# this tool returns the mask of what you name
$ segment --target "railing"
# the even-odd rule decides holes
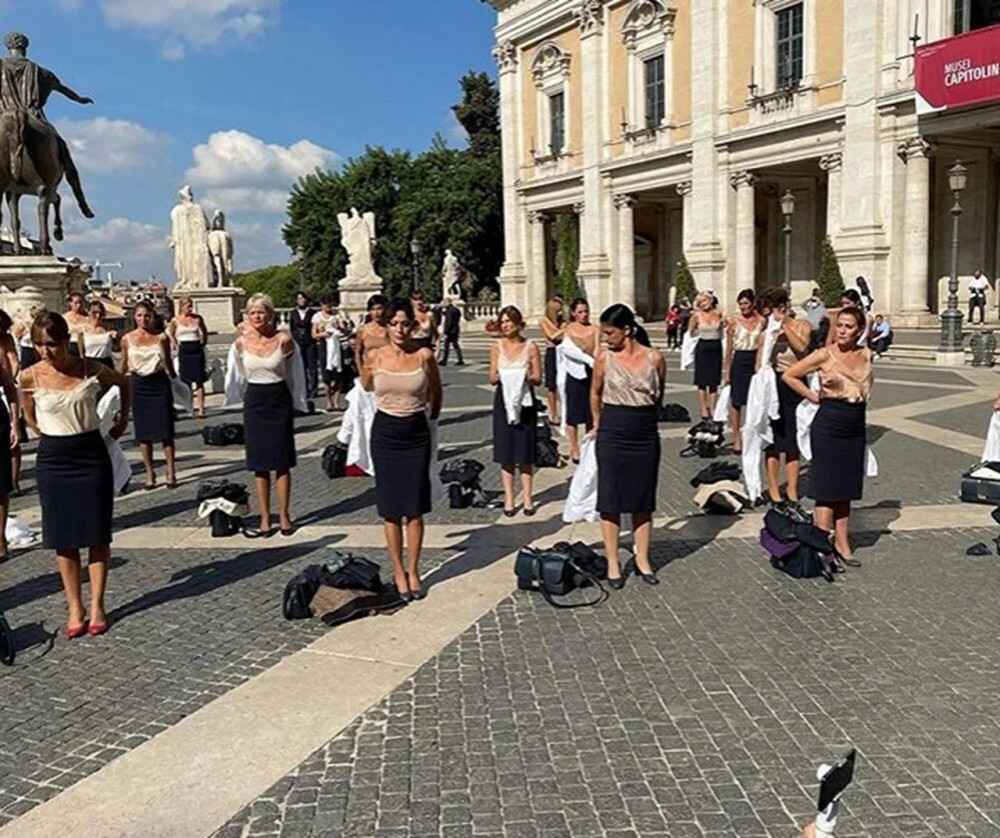
[[[492,302],[470,302],[465,304],[465,319],[471,321],[495,319],[497,317],[501,307],[500,301]]]

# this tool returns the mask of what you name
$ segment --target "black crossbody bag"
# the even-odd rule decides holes
[[[600,580],[600,568],[589,566],[567,550],[539,550],[529,547],[520,549],[515,561],[515,572],[519,590],[540,592],[547,602],[554,607],[564,609],[595,606],[604,602],[610,596]],[[596,598],[574,603],[557,602],[554,598],[564,596],[577,588],[590,585],[599,589]]]

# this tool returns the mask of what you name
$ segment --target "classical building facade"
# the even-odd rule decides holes
[[[712,289],[730,311],[740,290],[783,281],[787,243],[793,296],[801,300],[815,281],[823,239],[829,236],[846,280],[866,276],[879,309],[900,325],[933,322],[944,302],[952,248],[948,170],[959,158],[969,170],[962,217],[959,271],[963,286],[977,267],[993,280],[998,269],[998,144],[1000,140],[1000,77],[994,99],[928,113],[916,90],[919,55],[930,46],[996,21],[997,5],[990,0],[487,0],[497,10],[496,45],[502,108],[506,261],[501,277],[504,300],[538,317],[556,271],[551,230],[560,215],[573,219],[579,230],[579,278],[595,309],[622,300],[647,317],[659,317],[670,303],[678,264],[685,257],[700,289]],[[790,192],[795,209],[786,222],[781,199]]]

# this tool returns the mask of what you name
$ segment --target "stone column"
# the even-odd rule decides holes
[[[547,290],[547,262],[546,255],[547,225],[551,218],[549,214],[539,211],[529,211],[527,219],[530,226],[531,260],[531,267],[528,278],[525,310],[522,312],[526,318],[536,319],[541,317],[544,313]]]
[[[735,277],[736,293],[745,288],[755,288],[755,187],[760,177],[751,172],[741,171],[730,176],[730,184],[737,193],[736,204],[735,235]]]
[[[930,230],[930,144],[918,136],[900,143],[897,151],[906,164],[905,199],[905,215],[903,245],[902,311],[904,315],[920,315],[929,313],[928,300],[929,242]]]
[[[618,213],[618,232],[617,255],[615,268],[616,286],[615,299],[611,302],[620,302],[635,310],[635,261],[634,238],[634,209],[636,202],[635,196],[628,194],[617,194],[614,199],[614,205]]]
[[[580,52],[579,75],[581,87],[581,113],[579,117],[583,126],[582,163],[583,202],[587,212],[580,214],[580,259],[578,277],[590,300],[599,303],[613,296],[608,252],[610,244],[604,235],[604,216],[606,211],[602,201],[602,183],[600,169],[605,131],[603,102],[605,87],[603,34],[605,26],[605,8],[601,0],[584,0],[577,8],[576,12],[580,33]]]
[[[833,242],[840,233],[842,209],[842,152],[835,152],[820,158],[819,167],[827,173],[827,195],[826,234]]]
[[[502,127],[502,153],[505,262],[501,269],[499,280],[504,304],[513,304],[523,309],[527,306],[525,257],[522,251],[519,224],[521,220],[518,203],[517,185],[519,168],[517,130],[520,104],[517,87],[518,51],[516,46],[508,40],[496,45],[493,54],[498,63]]]

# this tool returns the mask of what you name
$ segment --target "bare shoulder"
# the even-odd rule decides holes
[[[23,391],[29,391],[35,389],[35,383],[34,368],[29,368],[21,371],[19,378],[19,385]]]
[[[417,354],[422,365],[427,365],[434,360],[434,353],[428,348],[420,348]]]
[[[289,350],[294,348],[294,343],[290,334],[282,330],[279,334],[279,344],[283,350]]]
[[[666,361],[662,353],[658,349],[650,348],[648,350],[650,362],[658,368],[665,368],[666,364]]]

